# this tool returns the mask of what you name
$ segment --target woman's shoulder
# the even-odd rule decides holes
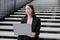
[[[40,18],[38,17],[34,18],[37,20],[40,20]]]

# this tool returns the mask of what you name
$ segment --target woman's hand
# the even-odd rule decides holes
[[[32,38],[34,38],[36,34],[37,33],[33,32],[29,35],[26,35]]]

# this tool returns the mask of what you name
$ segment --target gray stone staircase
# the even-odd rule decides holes
[[[60,40],[60,12],[58,7],[53,7],[51,8],[50,6],[49,8],[45,8],[47,9],[45,10],[41,8],[41,10],[37,10],[35,10],[35,12],[36,16],[40,18],[41,20],[41,27],[39,36],[40,40]],[[0,40],[17,40],[18,35],[14,35],[13,26],[13,24],[18,23],[20,23],[22,18],[25,16],[25,11],[24,7],[22,8],[20,9],[22,10],[17,10],[17,12],[15,12],[12,14],[10,14],[10,16],[4,18],[4,20],[0,21]],[[39,9],[41,7],[39,6],[37,7],[38,6],[34,6],[36,7]],[[36,1],[33,3],[31,3],[35,5]],[[55,8],[56,8],[56,9],[55,10]]]
[[[44,13],[37,11],[35,11],[36,16],[40,18],[41,20],[41,27],[39,37],[40,39],[51,40],[55,39],[56,40],[60,39],[60,13],[51,12],[53,13],[45,12]],[[21,11],[14,12],[14,14],[10,14],[10,16],[6,17],[5,17],[3,21],[0,21],[0,40],[17,40],[18,35],[14,35],[13,26],[13,24],[18,23],[20,23],[21,19],[25,16],[25,12],[21,10]]]

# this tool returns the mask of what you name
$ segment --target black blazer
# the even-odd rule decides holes
[[[36,17],[33,17],[32,26],[31,24],[32,29],[33,30],[31,31],[36,33],[36,36],[34,37],[38,37],[38,36],[40,32],[41,23],[40,18]],[[27,23],[27,18],[25,16],[21,21],[21,23]]]

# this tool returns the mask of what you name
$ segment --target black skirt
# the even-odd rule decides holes
[[[18,38],[18,40],[39,40],[39,37],[35,37],[33,38],[23,35],[19,35]]]

